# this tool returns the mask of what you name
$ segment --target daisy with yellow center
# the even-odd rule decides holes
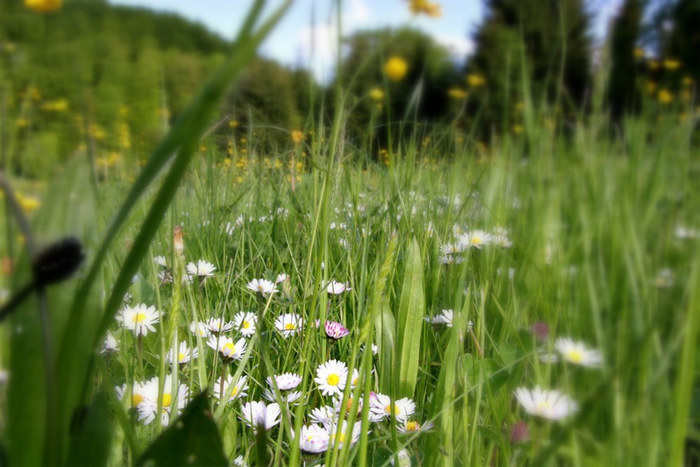
[[[567,417],[574,413],[578,410],[578,404],[566,395],[559,391],[555,390],[544,390],[538,386],[531,390],[521,387],[515,390],[515,394],[516,398],[525,411],[532,415],[552,420],[559,420]]]
[[[232,339],[226,336],[210,336],[206,344],[211,348],[218,351],[223,358],[230,360],[240,360],[245,353],[247,346],[245,339],[242,338],[234,343]]]
[[[144,304],[139,304],[133,307],[128,306],[119,312],[116,318],[125,328],[130,330],[137,336],[146,335],[150,332],[155,332],[154,324],[159,322],[159,313],[153,305],[149,307]]]
[[[215,398],[219,400],[219,401],[230,402],[240,397],[246,397],[248,387],[247,380],[247,376],[242,375],[234,385],[233,375],[229,375],[224,379],[221,377],[218,378],[215,384],[213,393]]]
[[[415,404],[410,398],[403,398],[392,402],[391,398],[389,396],[379,393],[372,393],[370,396],[370,412],[373,416],[373,420],[380,420],[384,418],[388,418],[392,416],[396,417],[400,421],[405,420],[415,412]]]
[[[166,426],[169,422],[170,416],[175,406],[179,410],[183,409],[187,403],[188,395],[188,390],[187,386],[183,384],[179,384],[174,395],[173,391],[172,378],[169,374],[165,379],[162,386],[162,395],[160,399],[161,411],[161,425]],[[145,424],[149,424],[156,418],[159,399],[158,397],[160,384],[158,378],[155,377],[145,383],[143,389],[143,399],[139,404],[137,408],[138,412],[138,419]]]
[[[343,362],[335,360],[329,360],[318,367],[316,373],[315,381],[317,384],[323,395],[340,395],[344,391],[348,374],[348,370],[346,364]]]
[[[174,363],[175,361],[179,364],[184,364],[189,362],[198,356],[198,348],[190,349],[187,344],[187,343],[183,341],[179,345],[178,350],[176,355],[172,348],[170,352],[169,352],[167,360],[170,363]]]
[[[568,362],[578,365],[595,368],[602,366],[602,356],[598,350],[587,348],[584,343],[575,341],[568,337],[566,338],[560,338],[555,341],[555,348],[562,356]]]
[[[298,332],[302,329],[303,319],[298,314],[294,313],[286,313],[279,316],[275,321],[275,328],[281,333],[284,338],[289,337],[294,334]]]
[[[256,326],[257,318],[255,313],[249,312],[239,312],[234,316],[233,323],[233,328],[238,330],[243,337],[249,337],[255,334],[256,330]]]

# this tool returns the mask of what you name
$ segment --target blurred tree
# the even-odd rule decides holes
[[[641,98],[638,80],[638,67],[643,55],[638,43],[642,18],[646,0],[625,0],[614,22],[611,39],[611,65],[608,84],[607,97],[613,120],[618,121],[625,113],[638,110]]]
[[[426,34],[414,29],[404,28],[396,30],[389,29],[358,32],[346,40],[348,52],[341,65],[340,74],[336,77],[352,97],[352,111],[348,117],[348,129],[351,136],[361,140],[367,135],[369,122],[381,112],[384,118],[374,120],[385,123],[387,114],[392,121],[405,119],[410,122],[435,122],[444,121],[448,115],[449,103],[448,89],[457,79],[458,73],[448,51]],[[384,75],[384,69],[387,59],[392,56],[399,57],[407,63],[407,73],[399,80],[389,82]],[[373,90],[384,89],[385,84],[387,93],[378,99]]]
[[[492,127],[508,129],[517,124],[520,118],[517,111],[521,108],[524,97],[523,92],[530,93],[535,102],[543,102],[558,106],[565,112],[582,108],[590,85],[590,56],[589,17],[581,0],[486,0],[487,16],[475,36],[476,51],[466,67],[471,88],[483,86],[471,105],[472,112],[480,111],[482,126],[489,133]]]

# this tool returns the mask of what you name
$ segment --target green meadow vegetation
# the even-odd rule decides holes
[[[0,465],[693,465],[700,460],[700,389],[697,358],[700,306],[700,156],[695,95],[697,71],[687,67],[676,38],[665,44],[678,55],[641,58],[623,28],[640,29],[642,2],[626,1],[597,69],[575,58],[539,68],[547,59],[527,54],[538,25],[513,33],[513,2],[486,2],[493,11],[478,34],[487,45],[462,69],[449,65],[448,53],[414,30],[362,32],[349,39],[353,50],[338,67],[339,77],[322,87],[305,70],[289,70],[255,53],[293,3],[254,1],[232,44],[178,18],[94,2],[30,0],[24,5],[1,1],[0,32],[0,184],[3,215],[0,219]],[[572,51],[589,48],[580,1],[541,21],[570,32]],[[408,1],[415,13],[436,14],[435,2]],[[612,70],[634,69],[630,88]],[[682,0],[671,13],[695,11]],[[519,44],[511,49],[495,49],[498,40]]]

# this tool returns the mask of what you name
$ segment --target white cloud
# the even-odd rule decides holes
[[[449,50],[454,60],[463,60],[474,52],[475,46],[474,42],[466,37],[446,35],[433,35],[436,42]]]

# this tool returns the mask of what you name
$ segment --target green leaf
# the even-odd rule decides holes
[[[182,415],[151,444],[137,461],[136,466],[150,465],[161,466],[188,465],[227,466],[228,462],[224,454],[222,441],[217,427],[212,417],[206,392],[202,392],[193,399],[185,409]]]
[[[106,464],[111,447],[112,437],[114,429],[107,397],[104,392],[100,392],[95,397],[91,405],[81,412],[79,419],[74,424],[66,465],[83,465],[98,466]]]
[[[399,397],[413,397],[417,380],[420,351],[421,337],[425,312],[425,305],[423,267],[419,246],[414,238],[406,255],[406,265],[399,307],[398,326],[400,356],[399,375]]]

